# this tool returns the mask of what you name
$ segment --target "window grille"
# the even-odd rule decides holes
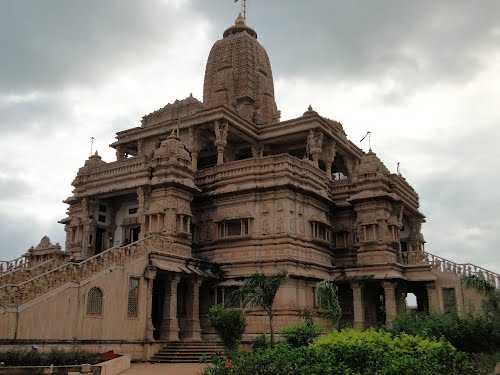
[[[250,234],[250,218],[244,218],[242,219],[226,220],[218,224],[219,239],[229,238],[244,237]]]
[[[139,291],[139,285],[140,279],[135,277],[133,277],[129,279],[128,302],[128,316],[131,317],[138,317]]]
[[[103,293],[101,289],[96,287],[94,287],[88,292],[87,301],[87,314],[92,315],[102,315],[103,311]]]
[[[324,241],[330,241],[331,237],[331,231],[328,225],[325,224],[320,222],[313,221],[312,223],[311,221],[311,231],[313,239]]]

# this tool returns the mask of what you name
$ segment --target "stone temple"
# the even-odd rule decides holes
[[[0,263],[0,342],[4,345],[53,345],[117,351],[131,354],[134,359],[149,359],[166,346],[212,342],[218,340],[206,317],[209,306],[218,303],[238,308],[238,302],[228,297],[246,277],[258,271],[269,275],[285,270],[290,276],[275,300],[276,327],[300,321],[307,310],[320,320],[313,290],[319,280],[335,280],[339,286],[343,311],[342,324],[362,327],[386,325],[407,308],[406,296],[413,293],[418,311],[444,312],[456,309],[461,313],[478,311],[481,294],[462,285],[463,275],[477,275],[500,287],[500,275],[469,264],[457,264],[426,252],[421,227],[426,218],[419,210],[419,195],[401,175],[390,172],[373,151],[365,153],[347,138],[342,123],[323,117],[310,107],[300,118],[282,121],[275,101],[273,75],[267,52],[259,42],[257,34],[240,16],[213,46],[206,65],[203,101],[188,96],[143,117],[141,126],[119,132],[113,145],[117,161],[105,162],[97,153],[86,160],[73,181],[73,195],[65,200],[68,205],[67,217],[61,220],[66,232],[65,250],[45,237],[18,260]],[[244,340],[249,341],[268,330],[267,320],[262,311],[246,308],[247,326]]]

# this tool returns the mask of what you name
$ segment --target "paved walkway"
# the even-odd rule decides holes
[[[207,365],[199,364],[146,364],[132,364],[132,368],[122,373],[122,375],[199,375],[202,373],[203,369],[207,367]]]

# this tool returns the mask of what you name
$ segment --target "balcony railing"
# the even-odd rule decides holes
[[[321,189],[326,192],[331,184],[344,188],[350,184],[350,180],[336,180],[330,181],[327,177],[325,172],[314,166],[309,162],[287,154],[280,154],[259,158],[255,158],[229,162],[202,170],[198,171],[196,178],[196,185],[202,187],[214,184],[224,183],[234,179],[243,180],[247,178],[255,177],[261,179],[267,175],[272,181],[281,174],[288,173],[291,177],[296,179],[299,183]]]
[[[441,272],[449,272],[463,277],[476,276],[488,282],[497,289],[500,288],[500,274],[494,272],[470,263],[461,264],[427,252],[417,251],[410,251],[402,253],[401,257],[401,264],[412,265],[426,264],[431,266],[433,270]]]
[[[123,176],[127,176],[134,173],[145,171],[147,167],[146,162],[143,158],[137,157],[134,158],[107,163],[90,170],[77,176],[75,182],[78,185],[82,185],[91,182],[98,181],[104,179],[113,178]]]

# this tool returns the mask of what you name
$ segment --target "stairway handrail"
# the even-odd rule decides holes
[[[19,284],[8,284],[1,287],[0,286],[0,302],[3,297],[12,299],[15,293],[22,292],[25,286],[33,285],[38,281],[47,280],[55,285],[58,281],[60,286],[72,280],[77,281],[85,279],[100,271],[98,262],[102,261],[115,251],[120,250],[116,254],[119,259],[113,259],[114,263],[119,263],[123,255],[127,255],[127,250],[137,249],[139,244],[155,238],[166,240],[173,244],[172,238],[158,234],[150,234],[142,239],[127,245],[113,247],[86,259],[80,262],[69,261],[55,268],[35,277],[29,279]],[[55,277],[48,279],[49,275],[56,276],[58,271],[62,271],[65,269],[69,270],[69,277],[59,279]],[[89,274],[81,275],[77,275],[78,272],[82,273],[85,266],[95,264],[95,270],[90,270]],[[41,282],[33,289],[39,289],[43,287],[43,283]],[[4,296],[1,295],[4,291]]]

